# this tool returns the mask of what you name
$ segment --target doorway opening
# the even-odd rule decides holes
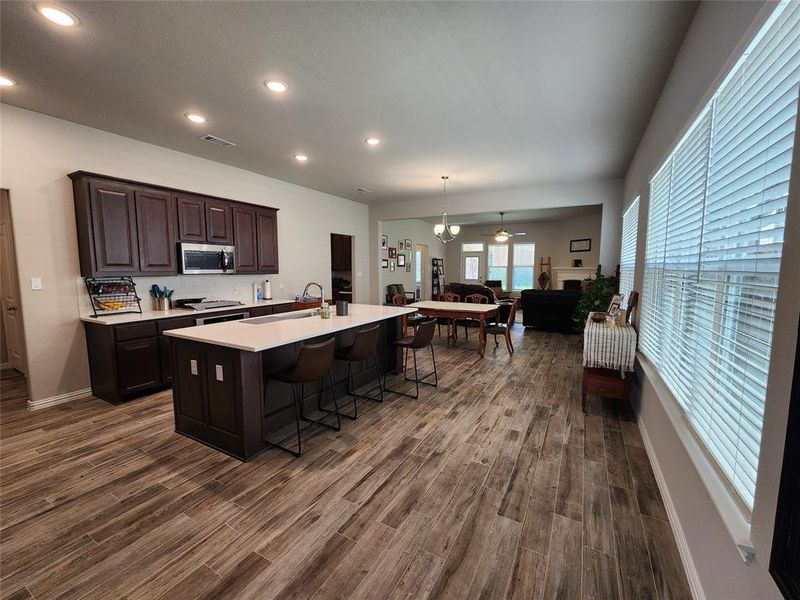
[[[426,265],[428,265],[428,246],[424,244],[416,244],[414,269],[415,277],[415,285],[416,299],[423,300],[429,299],[427,289],[425,273],[426,273]]]
[[[0,310],[2,314],[0,318],[0,363],[3,368],[11,368],[23,374],[27,372],[22,310],[20,301],[19,282],[10,208],[10,198],[8,189],[0,189],[0,284],[3,288],[0,292]]]
[[[354,302],[353,275],[353,252],[354,236],[342,234],[331,233],[331,282],[332,298],[334,302],[341,300]]]

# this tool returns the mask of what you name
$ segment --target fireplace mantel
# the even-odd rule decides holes
[[[552,267],[551,272],[553,283],[553,289],[564,289],[564,280],[582,280],[595,277],[597,268],[595,265],[588,267]]]

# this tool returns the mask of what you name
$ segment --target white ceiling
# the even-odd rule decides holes
[[[588,215],[602,215],[602,205],[591,205],[510,211],[505,211],[504,218],[504,224],[517,224],[521,223],[554,221]],[[495,224],[499,226],[500,217],[499,212],[490,212],[452,215],[448,214],[449,223],[461,225],[472,225]],[[441,215],[422,219],[433,224],[441,222]]]
[[[175,2],[104,1],[59,3],[80,17],[80,26],[66,30],[41,19],[30,2],[0,2],[0,70],[20,83],[16,88],[4,89],[1,101],[243,168],[358,201],[375,202],[427,197],[440,191],[440,175],[450,173],[453,193],[519,188],[545,183],[623,177],[697,5],[693,2]],[[289,93],[277,98],[262,86],[266,78],[280,78],[290,85]],[[207,132],[237,143],[235,148],[220,148],[196,139]],[[205,126],[191,125],[182,115],[191,109],[210,116]],[[385,140],[376,149],[363,144],[369,134]],[[292,155],[302,151],[311,157],[306,164],[297,164]]]

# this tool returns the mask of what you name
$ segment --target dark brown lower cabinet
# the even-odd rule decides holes
[[[172,383],[171,363],[169,353],[169,342],[168,337],[162,334],[168,330],[195,326],[195,317],[180,317],[178,318],[161,320],[157,322],[158,330],[158,337],[161,383],[168,385]]]
[[[153,388],[161,384],[158,340],[154,337],[116,343],[116,358],[120,393],[126,395]]]

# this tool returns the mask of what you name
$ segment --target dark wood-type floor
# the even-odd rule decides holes
[[[517,352],[511,361],[502,345],[481,361],[475,349],[476,334],[454,350],[438,345],[441,382],[438,390],[424,388],[420,401],[393,396],[381,405],[369,403],[357,422],[347,421],[340,433],[314,428],[306,432],[307,450],[299,460],[273,449],[246,465],[174,433],[170,392],[161,393],[117,407],[90,398],[35,412],[27,411],[24,379],[6,372],[2,381],[1,426],[2,476],[0,592],[5,598],[167,598],[465,598],[608,599],[689,598],[690,594],[667,517],[632,414],[592,397],[588,416],[580,410],[580,337],[528,332],[518,325],[514,335]]]

